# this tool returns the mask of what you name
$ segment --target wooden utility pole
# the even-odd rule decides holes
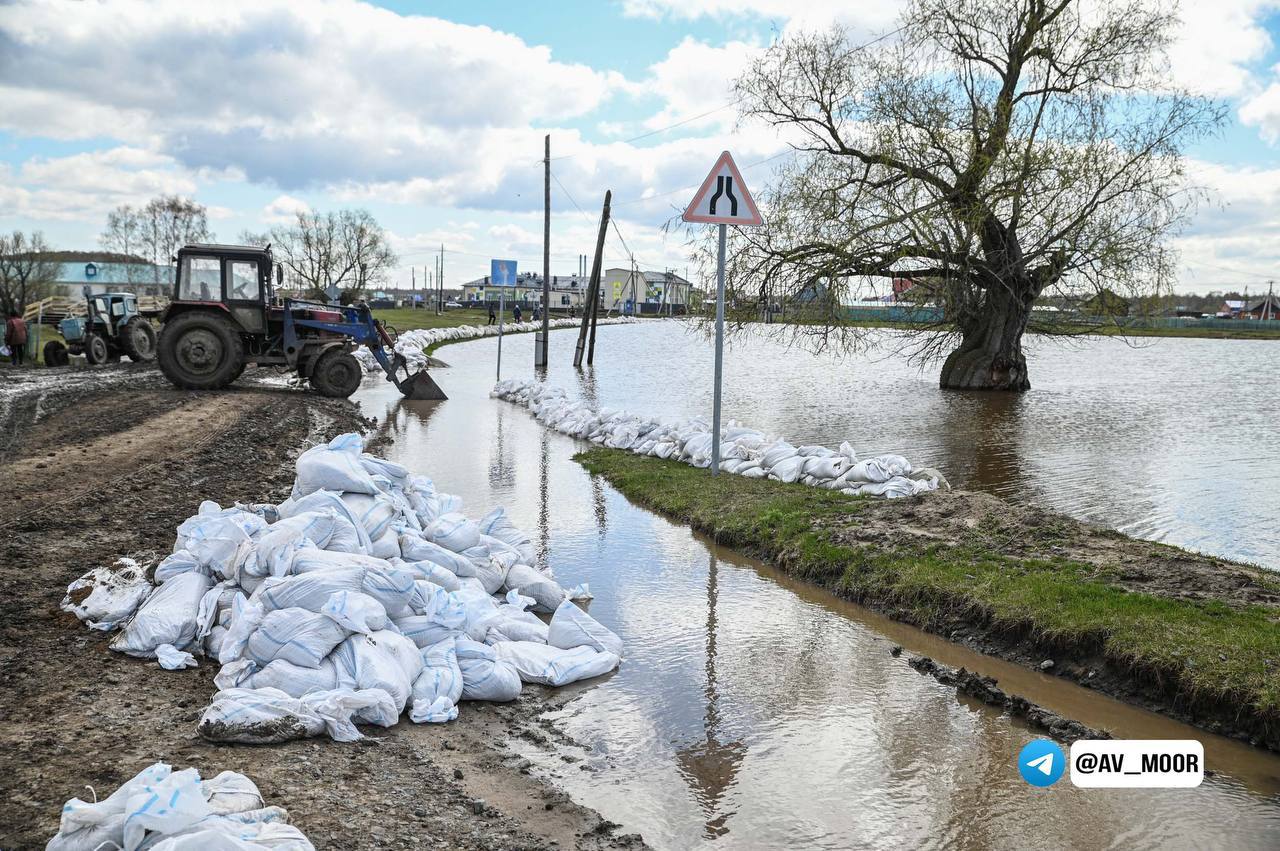
[[[574,367],[581,367],[589,328],[591,332],[592,350],[594,349],[594,315],[598,305],[603,249],[610,214],[611,190],[606,192],[592,269],[587,291],[587,302],[584,306],[583,316],[574,356]]]
[[[445,256],[443,242],[440,251],[440,273],[437,280],[438,289],[437,300],[437,310],[438,314],[442,314],[444,309],[443,288],[444,288],[444,266]]]
[[[550,179],[550,134],[545,136],[544,175],[544,241],[543,274],[542,323],[534,348],[535,367],[545,367],[549,364],[548,352],[550,324],[549,319],[551,292],[550,254],[551,202]]]

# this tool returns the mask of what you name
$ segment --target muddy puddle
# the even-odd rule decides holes
[[[596,596],[590,612],[623,636],[628,652],[622,668],[610,677],[571,687],[575,697],[550,717],[574,744],[514,743],[541,771],[573,797],[660,848],[907,847],[1280,848],[1280,758],[1124,705],[1072,684],[993,659],[874,615],[727,550],[630,503],[570,460],[579,444],[540,428],[524,410],[486,397],[494,378],[495,340],[447,346],[439,355],[455,366],[436,375],[452,399],[442,403],[404,403],[393,388],[370,379],[357,398],[395,439],[385,454],[432,475],[440,488],[462,495],[471,514],[504,504],[515,522],[531,531],[541,556],[565,583],[589,581]],[[1017,774],[1015,755],[1037,732],[909,668],[909,654],[923,654],[996,677],[1004,688],[1077,720],[1125,738],[1196,738],[1204,743],[1211,777],[1192,790],[1082,790],[1064,779],[1049,789],[1032,789]],[[525,334],[504,341],[505,374],[529,374],[533,338]],[[586,395],[626,396],[620,383],[607,393],[557,366],[552,380]],[[552,358],[568,361],[573,337],[564,331],[552,337]],[[600,329],[612,338],[635,328]],[[900,658],[889,654],[895,644],[907,650]]]

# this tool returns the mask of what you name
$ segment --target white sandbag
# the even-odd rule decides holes
[[[154,845],[148,845],[146,851],[315,851],[315,847],[298,828],[281,821],[288,813],[281,808],[275,807],[265,809],[273,812],[271,818],[245,825],[241,817],[210,817],[182,833],[169,836]]]
[[[294,697],[301,697],[309,693],[326,691],[344,687],[354,687],[354,680],[345,677],[331,658],[324,658],[317,667],[302,667],[280,658],[259,669],[252,660],[244,659],[223,665],[215,679],[215,684],[220,688],[242,687],[249,688],[276,688]]]
[[[331,507],[320,510],[300,513],[284,519],[267,528],[258,539],[251,567],[247,567],[250,573],[263,576],[282,576],[290,573],[294,555],[299,550],[311,547],[346,552],[356,552],[360,550],[359,537],[350,521]],[[330,547],[331,542],[337,546]]]
[[[370,554],[383,559],[399,558],[403,555],[399,545],[399,532],[394,528],[389,528],[380,536],[371,542]]]
[[[565,600],[556,610],[549,625],[547,643],[557,648],[568,649],[580,646],[588,646],[598,651],[609,652],[619,657],[623,656],[623,642],[617,635],[597,621],[571,601]]]
[[[347,628],[329,616],[294,607],[274,610],[266,614],[259,626],[249,637],[243,655],[263,667],[277,659],[283,659],[301,667],[316,668],[329,653],[351,633]]]
[[[764,451],[760,459],[762,464],[766,469],[770,469],[784,460],[796,456],[796,447],[784,441],[779,441]]]
[[[62,807],[59,832],[45,847],[56,851],[90,851],[108,842],[123,848],[126,805],[132,796],[168,777],[173,772],[168,764],[156,762],[124,783],[108,797],[89,802],[76,798],[68,800]]]
[[[301,454],[296,461],[296,477],[293,492],[294,497],[302,497],[319,490],[371,494],[378,493],[372,477],[362,462],[363,440],[359,434],[348,433],[336,437],[328,443],[312,447]]]
[[[152,591],[152,585],[146,578],[146,571],[134,559],[120,558],[112,566],[95,568],[71,583],[61,604],[61,609],[73,614],[92,629],[106,631],[114,629],[132,615]]]
[[[228,770],[224,770],[214,777],[203,781],[201,785],[202,791],[215,815],[224,815],[247,812],[265,806],[265,801],[255,783],[243,774]]]
[[[449,638],[421,650],[424,668],[413,684],[410,702],[410,719],[416,723],[442,723],[457,718],[456,704],[461,698],[463,690],[463,677],[456,654],[456,643],[453,638]]]
[[[319,735],[327,731],[335,741],[350,742],[363,738],[351,719],[362,712],[384,715],[395,710],[391,696],[376,689],[355,690],[346,688],[315,692],[296,698],[276,688],[232,688],[219,691],[204,712],[198,725],[199,734],[208,741],[266,744]]]
[[[480,529],[477,524],[459,513],[452,512],[440,515],[425,531],[427,539],[458,554],[479,544]]]
[[[436,644],[445,639],[462,634],[465,630],[468,613],[459,596],[438,587],[420,588],[422,603],[418,612],[395,620],[395,625],[402,635],[414,642],[417,647],[424,648]]]
[[[493,599],[475,579],[467,579],[457,592],[452,592],[454,597],[463,607],[466,615],[463,628],[468,638],[478,642],[484,640],[490,628],[497,618],[497,605]]]
[[[486,592],[494,595],[504,588],[508,571],[500,562],[490,557],[483,564],[476,564],[476,571],[475,578],[479,580]]]
[[[174,577],[156,589],[138,609],[135,615],[111,644],[111,649],[131,655],[147,658],[154,657],[156,648],[163,644],[170,644],[179,649],[187,649],[194,642],[198,628],[198,615],[201,599],[213,583],[211,578],[199,572],[189,572]]]
[[[848,464],[848,459],[842,455],[834,454],[825,456],[819,455],[809,456],[804,466],[804,474],[820,480],[839,478],[844,472]]]
[[[387,629],[367,635],[353,635],[333,650],[332,658],[341,675],[355,683],[355,687],[381,689],[391,695],[396,709],[395,715],[386,726],[393,724],[408,702],[413,682],[421,672],[423,663],[417,646],[409,639]]]
[[[502,541],[515,549],[520,556],[520,562],[528,564],[532,564],[535,560],[536,555],[529,535],[519,529],[510,521],[503,508],[499,507],[492,511],[479,521],[478,525],[481,533]]]
[[[415,562],[401,562],[396,564],[419,575],[422,579],[440,587],[447,591],[457,590],[460,586],[457,574],[431,561],[417,561]]]
[[[377,600],[364,593],[343,590],[332,593],[320,612],[351,632],[356,633],[368,634],[385,628],[389,620],[384,606]]]
[[[182,545],[203,567],[223,578],[235,578],[238,570],[254,552],[253,534],[267,528],[260,516],[234,509],[220,510],[216,503],[206,502],[201,504],[201,512],[179,526],[178,538]]]
[[[259,601],[266,610],[296,607],[312,611],[319,611],[335,591],[362,591],[365,572],[364,567],[343,567],[320,570],[279,578],[268,578],[252,596],[252,601]]]
[[[315,548],[298,551],[293,557],[292,574],[302,574],[319,570],[356,567],[367,569],[390,569],[392,566],[387,560],[371,555],[329,551]]]
[[[784,458],[773,465],[769,465],[769,478],[788,483],[794,483],[801,477],[807,457],[796,454]]]
[[[556,582],[534,568],[527,565],[515,565],[508,573],[506,579],[506,589],[516,590],[522,595],[534,598],[536,602],[535,610],[551,613],[566,599],[566,592]]]
[[[757,465],[753,467],[745,468],[740,471],[740,475],[746,478],[753,478],[755,479],[764,478],[768,475],[768,471],[762,466]]]
[[[485,643],[494,644],[500,641],[532,641],[547,644],[548,626],[534,614],[526,610],[536,602],[533,598],[520,595],[518,591],[508,591],[505,603],[496,607],[496,617],[490,626],[485,638]]]
[[[200,565],[200,560],[184,548],[179,548],[164,558],[156,568],[154,572],[154,579],[157,584],[161,584],[176,575],[194,570],[208,570]]]
[[[416,533],[405,530],[400,535],[400,545],[403,559],[410,562],[429,561],[447,569],[459,577],[475,576],[475,566],[470,560],[423,537]]]
[[[206,657],[220,661],[220,651],[225,639],[227,633],[227,629],[220,625],[214,625],[205,637],[203,644],[203,652]]]
[[[391,528],[391,524],[397,520],[398,513],[394,501],[385,494],[343,493],[340,498],[364,528],[371,541],[375,541]]]
[[[349,529],[344,525],[336,529],[325,549],[342,552],[352,552],[369,553],[371,548],[371,541],[362,523],[349,506],[342,500],[340,491],[318,490],[305,496],[289,499],[279,505],[280,516],[285,520],[302,514],[328,510],[334,512],[350,525]]]
[[[518,670],[510,661],[500,660],[492,647],[469,639],[458,639],[455,644],[456,656],[463,679],[462,699],[504,702],[516,699],[520,694],[522,683]]]
[[[194,655],[189,652],[179,650],[171,644],[161,644],[155,650],[156,657],[161,667],[167,670],[180,670],[190,667],[198,667],[198,663]]]
[[[849,464],[857,463],[859,459],[853,447],[849,442],[846,441],[841,443],[838,450],[839,454],[845,457]]]
[[[499,643],[493,647],[498,659],[508,661],[514,665],[522,681],[560,687],[579,680],[600,676],[615,669],[620,663],[620,658],[612,653],[599,651],[587,646],[563,649],[540,643],[519,641]]]
[[[368,453],[363,453],[360,458],[360,465],[375,478],[382,477],[389,480],[394,486],[402,487],[408,482],[410,474],[408,468],[400,464],[374,456]]]

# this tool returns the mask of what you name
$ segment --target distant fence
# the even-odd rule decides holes
[[[1229,331],[1235,333],[1264,332],[1273,333],[1280,332],[1280,319],[1268,321],[1261,320],[1183,317],[1155,317],[1143,316],[1104,318],[1067,311],[1053,312],[1036,310],[1032,317],[1032,327],[1049,325],[1114,327],[1136,330],[1196,329]],[[906,305],[892,305],[883,307],[848,307],[843,310],[845,320],[909,325],[938,324],[946,321],[942,307]]]

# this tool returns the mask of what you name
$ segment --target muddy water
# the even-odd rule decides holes
[[[463,496],[472,514],[503,504],[564,582],[590,581],[596,596],[590,611],[624,637],[628,658],[616,675],[573,687],[577,696],[554,719],[580,746],[554,752],[529,746],[528,756],[580,801],[664,849],[708,845],[729,848],[961,847],[1272,848],[1280,846],[1280,759],[1116,703],[1081,688],[965,651],[832,598],[724,550],[630,503],[569,460],[578,444],[539,428],[524,410],[486,398],[493,376],[494,341],[477,341],[442,350],[455,367],[437,376],[452,398],[446,403],[401,403],[392,388],[372,382],[359,395],[364,406],[397,438],[388,455],[430,473],[442,488]],[[888,651],[895,644],[995,676],[1010,690],[1123,738],[1200,738],[1213,776],[1195,790],[1077,790],[1065,779],[1048,790],[1031,789],[1016,773],[1015,755],[1036,733],[916,672]],[[554,381],[640,411],[651,398],[638,389],[630,400],[622,382],[650,386],[643,361],[611,377],[615,387],[578,383],[569,372]],[[510,337],[503,346],[508,369],[528,370],[532,340]],[[597,351],[619,352],[623,335],[648,329],[602,329]],[[673,382],[660,402],[671,411],[693,390]],[[553,336],[553,354],[567,357],[572,337]],[[661,362],[673,347],[648,355]]]

